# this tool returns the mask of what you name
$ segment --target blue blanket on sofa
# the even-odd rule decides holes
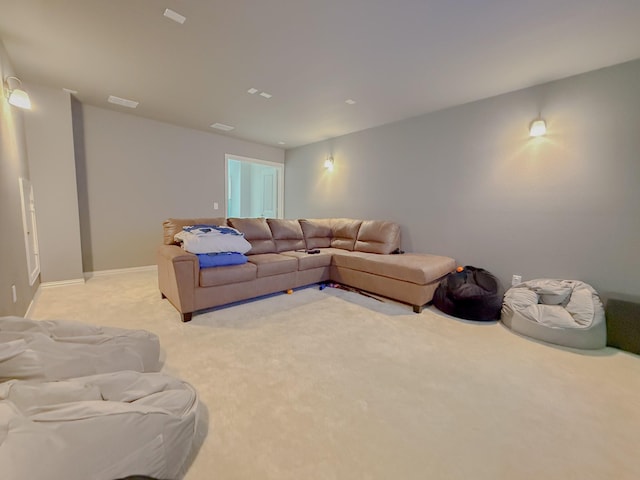
[[[247,257],[243,254],[235,252],[223,252],[219,253],[197,254],[199,262],[200,268],[204,268],[224,266],[237,265],[247,263]]]

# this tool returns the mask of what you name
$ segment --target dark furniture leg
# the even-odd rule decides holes
[[[165,299],[167,298],[164,293],[161,292],[161,299]]]
[[[182,321],[185,323],[191,321],[193,312],[189,312],[187,313],[183,313],[182,316]]]
[[[418,314],[422,312],[423,308],[423,306],[413,305],[413,312]]]

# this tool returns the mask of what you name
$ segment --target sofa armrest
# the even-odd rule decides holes
[[[158,268],[158,276],[159,288],[162,294],[168,298],[178,311],[184,314],[195,311],[195,290],[199,285],[199,264],[197,256],[188,252],[177,246],[173,245],[162,245],[157,248],[156,257]]]

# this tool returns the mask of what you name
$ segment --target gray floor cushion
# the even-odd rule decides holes
[[[146,475],[156,478],[181,479],[185,462],[191,451],[195,433],[198,399],[196,392],[189,384],[159,373],[141,373],[128,371],[97,375],[55,382],[9,381],[0,384],[0,462],[3,480],[54,478],[69,480],[111,480],[132,475]]]
[[[142,330],[130,330],[115,328],[94,326],[75,322],[59,320],[51,321],[36,321],[19,317],[0,317],[0,381],[12,379],[56,380],[116,371],[129,370],[144,372],[158,371],[161,366],[159,360],[160,350],[158,338],[155,334]]]
[[[521,283],[509,289],[504,296],[500,321],[515,332],[550,343],[580,349],[598,349],[606,347],[606,325],[603,305],[596,291],[589,285],[583,282],[570,280],[538,279]]]

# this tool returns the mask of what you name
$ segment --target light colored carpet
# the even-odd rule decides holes
[[[409,307],[389,302],[381,303],[357,294],[333,289],[309,288],[194,316],[193,321],[183,325],[169,301],[160,299],[154,271],[96,277],[81,285],[42,289],[31,311],[32,319],[73,319],[95,324],[147,329],[159,335],[166,359],[164,370],[192,382],[208,410],[209,433],[185,478],[189,480],[230,479],[448,479],[547,479],[640,479],[640,357],[609,348],[592,354],[547,346],[512,334],[500,324],[476,324],[447,317],[430,308],[416,316]]]

